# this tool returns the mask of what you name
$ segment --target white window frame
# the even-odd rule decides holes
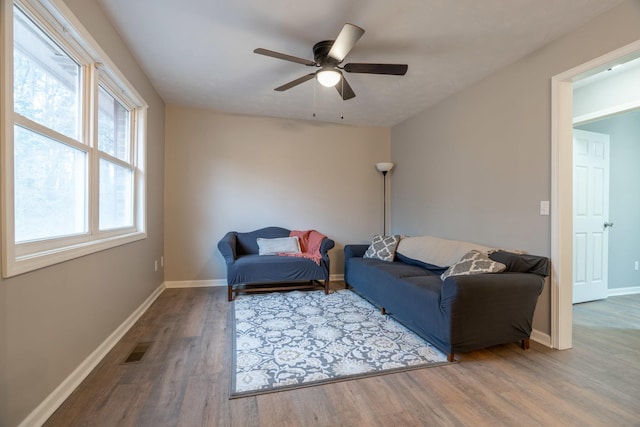
[[[1,0],[0,17],[2,28],[0,39],[0,103],[2,110],[0,117],[0,128],[2,243],[2,273],[4,278],[13,276],[146,238],[146,138],[147,104],[61,0]],[[77,235],[16,244],[15,240],[14,205],[14,168],[13,135],[14,123],[25,124],[31,129],[50,136],[52,131],[15,113],[13,102],[13,10],[14,4],[36,22],[38,26],[63,48],[69,55],[81,65],[83,92],[81,98],[81,134],[78,141],[56,134],[55,139],[80,149],[88,154],[87,176],[88,208],[87,220],[88,232]],[[99,163],[101,157],[119,165],[133,170],[133,226],[101,231],[99,227]],[[98,84],[102,86],[130,112],[130,161],[123,161],[98,150],[97,136],[98,98]]]

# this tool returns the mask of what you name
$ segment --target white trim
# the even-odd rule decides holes
[[[227,283],[226,279],[217,279],[213,280],[202,280],[180,281],[165,281],[165,288],[189,288],[210,287],[214,287],[227,286]]]
[[[552,78],[552,146],[551,231],[551,275],[550,279],[551,299],[551,344],[553,348],[562,349],[572,348],[572,310],[563,309],[567,302],[572,302],[572,256],[572,199],[561,195],[572,194],[572,166],[563,169],[563,165],[572,165],[572,143],[559,143],[566,140],[571,141],[572,125],[567,128],[566,123],[571,123],[572,109],[572,84],[563,75]],[[564,322],[558,322],[561,312],[565,315]]]
[[[538,330],[534,329],[533,328],[530,338],[532,340],[547,347],[548,347],[552,348],[551,341],[551,336]]]
[[[609,288],[608,291],[608,297],[617,296],[632,295],[636,294],[640,294],[640,286],[632,286],[634,287],[614,288]]]
[[[0,30],[0,76],[0,169],[5,169],[0,171],[0,215],[5,218],[0,218],[1,239],[9,239],[14,242],[14,232],[13,227],[8,227],[8,224],[14,224],[14,218],[13,199],[9,200],[7,193],[10,188],[5,177],[14,175],[13,162],[6,162],[2,159],[14,158],[13,145],[7,142],[13,141],[13,123],[8,112],[13,112],[13,62],[3,60],[13,48],[12,43],[12,37],[6,34],[13,34],[13,2],[4,1],[0,3],[0,27],[4,30]],[[13,256],[13,244],[9,252],[2,240],[2,266],[6,265],[9,258]]]
[[[585,124],[591,121],[608,117],[616,114],[633,110],[640,108],[640,100],[636,100],[618,105],[594,112],[579,116],[573,118],[573,124],[578,125]]]
[[[572,347],[572,310],[573,252],[572,231],[573,227],[572,188],[572,155],[573,103],[572,82],[604,70],[615,62],[626,61],[640,56],[640,40],[639,40],[552,77],[551,81],[552,99],[551,111],[552,115],[551,139],[552,147],[551,154],[552,158],[551,219],[551,258],[552,264],[551,287],[551,343],[554,348],[565,349]]]
[[[71,246],[62,247],[48,251],[33,254],[18,258],[9,258],[5,260],[5,264],[3,270],[4,277],[10,277],[73,259],[107,249],[145,239],[147,236],[146,232],[134,232],[129,234],[89,241]]]
[[[165,281],[165,288],[187,288],[210,287],[218,287],[227,286],[227,279],[214,279],[212,280],[201,280],[179,281]],[[344,281],[344,274],[331,274],[330,277],[330,281]]]
[[[19,424],[19,427],[26,427],[39,425],[43,425],[47,420],[92,371],[107,354],[122,338],[158,297],[163,291],[165,287],[164,283],[155,289],[152,293],[120,326],[101,344],[46,398]]]

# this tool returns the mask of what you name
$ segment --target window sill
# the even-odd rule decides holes
[[[146,232],[132,232],[132,233],[105,238],[82,243],[18,257],[6,254],[3,266],[3,277],[8,278],[53,265],[98,252],[147,238]]]

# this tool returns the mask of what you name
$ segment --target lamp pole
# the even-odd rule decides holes
[[[394,164],[387,162],[381,162],[376,164],[376,168],[382,173],[383,177],[383,235],[386,235],[386,179],[387,173],[393,168]]]
[[[383,177],[383,235],[387,236],[386,229],[386,178],[388,171],[382,171]]]

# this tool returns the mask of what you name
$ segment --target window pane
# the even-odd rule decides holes
[[[98,138],[98,148],[102,151],[122,160],[129,161],[129,111],[104,89],[100,85],[99,90]]]
[[[16,242],[20,242],[82,233],[87,231],[87,200],[86,196],[87,168],[87,154],[84,152],[18,126],[14,126],[14,140],[15,234]]]
[[[100,193],[99,197],[100,209],[100,217],[99,222],[101,230],[111,229],[125,227],[133,225],[133,194],[132,190],[133,176],[131,169],[122,167],[104,159],[100,159]]]
[[[14,6],[14,111],[34,121],[71,138],[78,139],[79,133],[78,125],[79,107],[80,66],[18,9]]]

